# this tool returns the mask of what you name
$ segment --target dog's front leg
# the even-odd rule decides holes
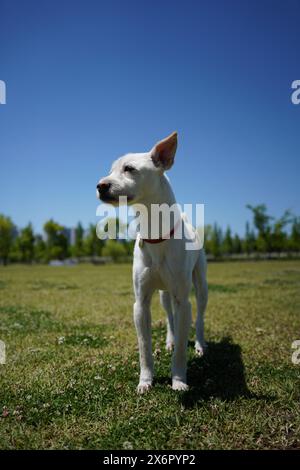
[[[173,300],[174,307],[175,333],[175,346],[172,361],[172,386],[173,390],[187,390],[188,387],[186,379],[187,367],[187,350],[188,338],[191,322],[191,305],[188,299],[182,300],[182,301],[175,298]]]
[[[145,393],[150,389],[153,379],[153,362],[152,351],[151,328],[151,315],[150,308],[151,296],[141,298],[137,297],[134,307],[134,320],[138,339],[140,362],[140,377],[139,384],[137,389],[138,393]]]
[[[172,351],[174,346],[175,341],[174,338],[174,321],[172,308],[171,299],[169,292],[165,291],[160,291],[160,299],[162,307],[164,308],[167,315],[167,329],[166,346],[166,350],[168,351]]]

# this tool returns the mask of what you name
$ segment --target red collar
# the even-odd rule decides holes
[[[140,241],[145,242],[151,244],[157,244],[165,241],[171,238],[174,234],[182,220],[181,217],[177,222],[176,224],[169,233],[168,235],[161,238],[155,239],[147,239],[141,238]]]

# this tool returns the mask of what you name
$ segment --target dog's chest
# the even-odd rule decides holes
[[[150,250],[144,246],[141,250],[142,262],[147,271],[147,278],[149,282],[159,289],[163,289],[166,288],[166,270],[167,272],[166,265],[166,258],[165,253],[158,249],[154,250],[150,248]]]

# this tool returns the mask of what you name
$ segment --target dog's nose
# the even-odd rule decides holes
[[[98,190],[100,194],[104,194],[104,193],[108,192],[109,189],[111,185],[110,183],[106,182],[102,181],[104,182],[99,182],[97,185],[97,190]]]

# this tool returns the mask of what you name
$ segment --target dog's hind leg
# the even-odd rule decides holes
[[[171,351],[173,350],[175,340],[174,337],[174,323],[171,299],[169,292],[165,291],[160,291],[160,300],[161,304],[165,311],[167,315],[167,329],[166,346],[166,350]]]
[[[206,344],[204,338],[204,318],[208,297],[208,290],[206,278],[206,264],[205,255],[202,249],[200,255],[197,261],[193,271],[193,282],[195,290],[197,306],[196,331],[196,335],[195,350],[197,355],[202,356],[206,347]]]

